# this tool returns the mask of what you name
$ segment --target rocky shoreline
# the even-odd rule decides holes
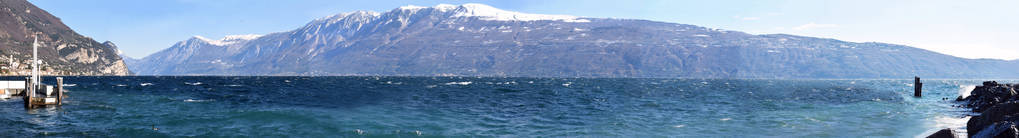
[[[995,81],[986,81],[980,86],[975,87],[970,93],[970,96],[964,98],[961,96],[955,100],[961,102],[962,106],[970,109],[974,112],[980,113],[979,115],[971,117],[967,124],[966,128],[969,133],[969,137],[982,138],[987,138],[991,137],[1000,138],[1019,138],[1019,128],[1016,127],[1019,125],[1019,93],[1014,89],[1019,88],[1019,84],[1001,84]],[[944,129],[927,137],[955,137],[954,132],[950,129]]]

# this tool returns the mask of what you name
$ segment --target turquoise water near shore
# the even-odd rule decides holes
[[[20,99],[0,100],[1,136],[8,137],[43,136],[149,137],[154,136],[245,137],[284,136],[321,137],[427,137],[464,136],[487,137],[622,136],[664,136],[687,137],[717,136],[848,137],[871,136],[914,137],[945,127],[964,128],[967,109],[954,107],[953,99],[983,80],[925,80],[925,98],[912,98],[912,80],[791,80],[769,79],[628,79],[606,78],[513,78],[491,77],[197,77],[172,77],[140,76],[136,77],[65,77],[65,83],[75,85],[67,87],[69,96],[62,107],[25,110]]]

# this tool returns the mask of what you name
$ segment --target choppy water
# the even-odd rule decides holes
[[[553,78],[421,77],[67,77],[64,82],[76,86],[67,87],[69,96],[62,107],[26,110],[19,99],[0,101],[0,136],[9,137],[42,136],[91,136],[104,137],[197,136],[201,137],[264,136],[340,137],[377,136],[385,137],[446,136],[514,137],[557,136],[670,136],[681,137],[724,136],[841,137],[874,136],[913,137],[944,127],[964,127],[966,110],[953,107],[952,100],[970,86],[980,84],[979,80],[926,80],[924,98],[912,98],[912,80],[794,80],[722,79],[609,79]],[[45,80],[52,83],[52,77]]]

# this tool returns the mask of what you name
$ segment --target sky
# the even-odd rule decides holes
[[[714,0],[710,1],[696,0],[524,0],[335,0],[86,0],[28,0],[34,4],[56,16],[77,32],[100,41],[113,41],[128,57],[141,58],[196,35],[216,39],[226,35],[263,34],[288,31],[298,28],[315,19],[341,13],[361,10],[383,12],[407,5],[432,6],[442,3],[448,4],[481,3],[505,10],[527,13],[569,15],[596,18],[614,18],[639,19],[695,25],[726,30],[741,31],[753,34],[788,34],[837,39],[854,42],[879,42],[906,45],[966,58],[1019,59],[1019,2],[1014,0],[892,0]]]

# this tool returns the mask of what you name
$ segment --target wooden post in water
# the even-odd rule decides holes
[[[63,81],[62,77],[56,77],[57,89],[56,87],[57,95],[57,105],[62,105],[63,93],[64,89],[62,87]]]
[[[31,77],[26,77],[26,85],[24,95],[25,108],[29,108],[28,109],[32,108],[32,103],[31,105],[32,97],[34,91],[32,87],[34,85],[30,84],[34,81],[31,80]]]
[[[914,96],[917,97],[922,97],[922,87],[923,83],[920,80],[920,78],[915,76],[914,89]]]

